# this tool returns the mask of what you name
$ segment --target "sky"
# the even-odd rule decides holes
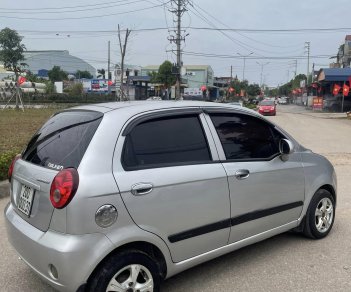
[[[349,14],[351,10],[351,0],[320,1],[312,0],[190,0],[182,0],[187,6],[182,18],[182,33],[186,40],[182,44],[182,60],[184,65],[210,65],[217,77],[230,76],[232,67],[233,76],[246,79],[251,83],[264,84],[274,87],[285,83],[297,74],[307,74],[307,57],[306,42],[310,42],[310,73],[314,62],[316,70],[328,66],[334,59],[329,58],[336,55],[339,47],[344,41],[346,35],[351,33],[351,24]],[[128,43],[125,63],[139,66],[158,65],[167,60],[176,63],[176,57],[172,51],[176,47],[167,40],[174,34],[175,21],[174,16],[170,11],[175,4],[167,0],[108,0],[48,1],[0,0],[0,29],[7,27],[16,30],[22,37],[27,50],[68,50],[70,54],[82,58],[97,69],[107,68],[108,49],[108,41],[111,41],[111,64],[120,63],[120,56],[117,32],[118,23],[123,30],[127,28],[132,30]]]

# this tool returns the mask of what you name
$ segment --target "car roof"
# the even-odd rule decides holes
[[[148,101],[133,101],[113,102],[97,104],[87,105],[80,106],[69,109],[72,110],[92,110],[99,111],[105,113],[116,110],[122,110],[130,112],[132,114],[140,113],[155,110],[169,109],[190,108],[216,108],[231,109],[235,108],[235,110],[242,111],[248,113],[253,113],[257,115],[257,113],[249,109],[241,107],[233,107],[233,105],[228,104],[211,102],[199,101],[163,101],[152,100]]]

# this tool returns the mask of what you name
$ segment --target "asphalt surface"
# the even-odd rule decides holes
[[[184,272],[166,281],[162,287],[162,291],[276,291],[316,291],[351,292],[351,197],[350,193],[351,185],[351,120],[345,120],[344,115],[336,114],[313,113],[301,107],[287,105],[278,107],[277,117],[268,117],[294,136],[300,143],[316,152],[327,156],[335,166],[338,179],[338,202],[334,226],[328,237],[322,240],[313,241],[292,233],[286,233],[228,254]],[[4,225],[4,218],[0,215],[0,291],[55,291],[37,277],[18,257],[8,242]],[[8,197],[0,200],[0,210],[3,210],[8,201]]]

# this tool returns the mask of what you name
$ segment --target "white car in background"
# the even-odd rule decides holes
[[[285,97],[281,97],[278,99],[278,103],[281,104],[287,104],[287,98]]]

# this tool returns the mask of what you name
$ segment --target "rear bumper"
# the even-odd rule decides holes
[[[52,286],[60,291],[76,291],[80,286],[86,282],[91,273],[104,256],[105,252],[112,249],[112,244],[108,238],[104,235],[99,233],[82,235],[71,235],[58,233],[50,230],[43,232],[23,220],[14,210],[10,202],[5,209],[5,219],[8,237],[10,242],[23,260],[42,278]],[[50,265],[54,265],[58,273],[58,278],[54,277],[50,270]]]

